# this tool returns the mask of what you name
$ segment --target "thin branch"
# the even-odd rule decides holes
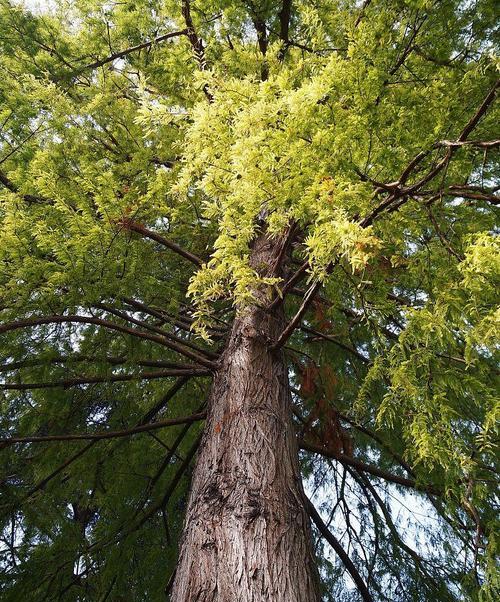
[[[450,147],[454,147],[471,146],[480,148],[485,149],[490,149],[495,148],[500,146],[500,140],[496,140],[486,141],[470,141],[466,140],[462,141],[457,141],[443,140],[436,143],[436,146]]]
[[[32,487],[20,501],[19,504],[20,506],[37,492],[44,489],[48,483],[69,466],[81,457],[98,442],[95,440],[91,441],[67,459],[52,472]]]
[[[114,366],[126,364],[136,366],[158,368],[168,368],[182,370],[187,370],[196,369],[196,366],[192,364],[185,364],[160,360],[151,360],[147,359],[129,360],[125,357],[109,357],[111,356],[100,357],[97,355],[92,356],[84,355],[77,355],[73,356],[37,357],[31,359],[21,360],[0,365],[0,373],[18,370],[50,364],[69,364],[83,362],[89,363],[104,362]]]
[[[51,315],[25,319],[0,325],[0,334],[18,329],[46,324],[67,323],[80,323],[93,324],[124,333],[157,343],[173,350],[183,355],[212,370],[216,368],[215,362],[210,361],[196,353],[162,336],[147,333],[123,326],[113,322],[99,318],[76,315]]]
[[[306,275],[307,269],[309,266],[309,262],[305,261],[296,271],[283,286],[280,291],[280,293],[271,303],[268,308],[268,310],[272,310],[280,304],[282,303],[287,293]]]
[[[190,424],[194,422],[204,420],[206,416],[206,412],[201,412],[188,416],[175,418],[151,423],[143,424],[127,429],[115,431],[103,431],[105,432],[75,434],[39,436],[17,437],[0,438],[0,445],[3,447],[17,443],[38,443],[60,441],[73,441],[88,440],[95,441],[105,439],[118,438],[131,436],[136,434],[182,424]]]
[[[170,341],[191,349],[198,355],[210,359],[214,360],[218,359],[218,354],[201,348],[189,341],[175,335],[158,327],[141,320],[139,320],[122,311],[116,309],[110,306],[102,304],[94,304],[96,308],[103,310],[123,320],[139,326],[145,329],[163,336]]]
[[[179,314],[180,315],[175,315],[155,306],[155,307],[144,305],[144,309],[143,311],[158,318],[161,322],[168,323],[185,332],[192,333],[193,331],[192,327],[194,319],[187,315]],[[213,338],[217,339],[222,338],[227,334],[227,324],[224,328],[217,325],[212,325],[206,328],[213,332]],[[137,301],[127,297],[123,297],[122,299],[126,304],[138,308]],[[202,351],[210,356],[209,352],[205,349]],[[219,357],[215,353],[214,356]]]
[[[457,149],[465,143],[469,135],[474,129],[495,99],[500,80],[497,80],[484,99],[480,106],[464,127],[457,139],[452,145],[448,145],[444,157],[420,179],[416,182],[407,187],[401,186],[410,175],[413,169],[428,152],[422,152],[417,155],[404,170],[399,180],[376,190],[377,193],[386,190],[390,191],[388,197],[383,201],[368,215],[360,222],[361,227],[366,227],[372,224],[377,217],[384,212],[391,212],[397,209],[407,201],[404,200],[416,193],[426,184],[435,178],[449,163]]]
[[[495,82],[495,83],[483,101],[481,105],[463,129],[461,133],[457,139],[457,142],[462,142],[466,140],[468,136],[476,126],[494,100],[500,83],[500,79]]]
[[[421,564],[423,559],[409,546],[404,543],[392,519],[390,511],[385,504],[372,484],[366,476],[362,474],[358,476],[354,471],[350,471],[351,475],[359,484],[363,483],[366,488],[371,494],[379,506],[386,521],[386,525],[396,539],[398,546],[408,554],[422,570]],[[430,578],[429,574],[425,570],[425,577]]]
[[[345,414],[337,410],[335,410],[339,418],[349,424],[355,429],[377,442],[391,458],[397,461],[408,473],[411,477],[415,477],[415,474],[410,465],[386,443],[374,432],[363,425],[357,422]],[[302,416],[298,408],[294,407],[293,410],[294,414],[303,425],[305,425],[306,421]],[[301,391],[291,386],[292,393],[302,399]]]
[[[363,4],[360,9],[359,13],[354,24],[354,26],[356,29],[363,18],[366,10],[370,4],[372,0],[365,0]]]
[[[342,453],[335,453],[321,446],[312,444],[303,440],[299,442],[301,450],[316,453],[328,458],[336,460],[343,464],[350,466],[360,471],[368,473],[392,483],[410,488],[425,493],[436,495],[442,495],[442,492],[434,487],[418,484],[415,480],[402,477],[389,473],[374,466],[366,464],[358,459]]]
[[[160,501],[150,506],[140,520],[136,524],[129,527],[123,535],[127,535],[141,527],[153,516],[160,510],[165,507],[175,490],[183,475],[188,468],[201,442],[203,433],[200,433],[187,453],[182,463],[179,467],[164,495]]]
[[[281,348],[287,341],[299,325],[304,314],[313,300],[315,295],[321,286],[321,281],[318,280],[312,284],[308,290],[298,311],[285,328],[279,337],[270,347],[271,350],[275,351]]]
[[[19,506],[25,502],[37,492],[44,489],[46,485],[69,466],[81,457],[96,444],[100,440],[92,440],[77,452],[68,458],[52,472],[34,485],[20,501]],[[155,406],[148,411],[141,419],[136,426],[140,426],[146,424],[163,409],[168,402],[188,382],[189,377],[184,376],[179,378]]]
[[[339,542],[327,527],[311,501],[304,495],[306,508],[309,515],[324,538],[332,547],[351,576],[364,602],[373,602],[373,599],[365,583],[354,564]]]
[[[496,196],[494,193],[487,189],[483,189],[479,187],[468,186],[464,185],[450,185],[447,190],[444,191],[443,194],[452,196],[477,200],[483,200],[491,203],[494,205],[500,205],[500,197]]]
[[[17,192],[17,188],[14,184],[2,170],[0,170],[0,183],[2,183],[6,188],[12,192]]]
[[[184,385],[190,380],[190,376],[180,376],[176,381],[154,406],[145,414],[136,426],[146,424],[152,420],[160,411],[164,409],[168,402],[174,397],[177,392],[181,390]]]
[[[79,68],[74,71],[71,75],[76,76],[88,70],[92,70],[98,68],[116,60],[124,57],[132,53],[152,46],[166,40],[185,35],[189,32],[185,29],[184,29],[179,31],[167,33],[150,40],[115,53]]]
[[[440,240],[443,246],[448,252],[448,253],[456,258],[460,262],[465,258],[454,250],[451,244],[441,230],[437,221],[433,213],[430,205],[428,205],[427,210],[429,218],[434,227],[434,229]]]
[[[3,186],[15,194],[19,192],[17,187],[8,177],[1,169],[0,171],[0,182]],[[21,196],[27,203],[51,203],[48,199],[34,195],[27,194]]]
[[[198,267],[202,267],[203,263],[201,259],[195,255],[157,233],[148,229],[140,223],[125,218],[119,221],[119,225],[125,229],[138,233],[145,237],[155,241],[176,253],[189,261]]]
[[[194,56],[200,70],[201,71],[205,71],[207,67],[204,45],[202,39],[198,37],[191,14],[190,5],[190,0],[182,0],[181,11],[183,17],[186,25],[186,34],[192,47]],[[208,85],[204,83],[203,91],[209,103],[213,102],[213,96],[209,90]]]
[[[178,376],[184,376],[201,377],[210,375],[211,371],[205,368],[194,368],[189,370],[179,369],[160,370],[135,374],[123,374],[93,377],[82,377],[50,382],[22,383],[0,383],[0,390],[28,390],[52,388],[69,388],[80,385],[89,384],[132,381],[135,380],[148,380]]]
[[[149,499],[151,499],[151,494],[157,482],[158,482],[162,475],[170,464],[172,459],[174,456],[182,462],[184,460],[176,451],[184,439],[191,427],[195,423],[191,422],[186,424],[182,430],[180,431],[167,455],[166,455],[154,476],[152,477],[142,495],[142,499],[140,503],[136,508],[133,515],[130,519],[130,521],[134,520],[140,513]],[[201,406],[197,409],[196,413],[203,412],[206,404],[204,401]]]
[[[336,338],[332,336],[307,327],[299,327],[304,332],[313,335],[314,337],[322,339],[333,343],[354,355],[356,357],[361,361],[366,364],[371,363],[369,359],[364,356],[358,351],[354,348],[340,341]]]
[[[122,300],[128,305],[136,309],[155,317],[164,322],[170,323],[179,328],[188,332],[192,333],[192,320],[189,322],[173,317],[166,312],[162,310],[154,308],[130,297],[123,297]],[[218,359],[218,354],[202,348],[190,342],[169,333],[168,334],[169,337],[174,337],[173,339],[203,354],[212,359]],[[225,334],[227,330],[215,327],[211,329],[215,331],[220,335]]]

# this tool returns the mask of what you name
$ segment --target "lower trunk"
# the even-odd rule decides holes
[[[278,336],[284,325],[282,308],[270,312],[253,307],[236,320],[211,391],[206,426],[193,477],[179,559],[171,596],[172,602],[319,602],[317,573],[313,556],[309,520],[305,509],[298,463],[298,452],[292,422],[291,399],[287,372],[282,353],[269,351],[268,342]],[[268,272],[280,257],[279,245],[263,236],[256,241],[252,254],[253,265]]]

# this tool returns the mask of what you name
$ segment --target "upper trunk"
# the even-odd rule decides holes
[[[172,602],[268,602],[318,602],[320,596],[309,522],[305,508],[298,462],[298,452],[292,421],[291,398],[287,371],[282,352],[270,352],[268,343],[280,334],[284,325],[282,306],[270,312],[253,305],[236,319],[212,387],[205,430],[194,472],[177,570],[172,592]],[[283,244],[262,235],[256,240],[252,253],[252,264],[260,273],[273,274],[281,259]],[[265,307],[264,291],[256,291],[257,301]]]

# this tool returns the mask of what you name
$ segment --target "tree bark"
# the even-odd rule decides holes
[[[270,305],[265,291],[257,290],[255,304],[236,319],[212,387],[205,430],[193,476],[178,564],[171,596],[172,602],[318,602],[320,598],[317,571],[314,559],[309,519],[306,511],[298,461],[298,450],[292,423],[291,398],[287,371],[282,352],[269,350],[269,342],[278,338],[284,327],[282,303],[270,311],[262,308]],[[251,264],[262,275],[275,275],[283,258],[285,241],[271,240],[262,234],[253,244]]]

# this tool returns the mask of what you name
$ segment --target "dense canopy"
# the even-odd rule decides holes
[[[498,601],[498,348],[500,257],[496,225],[498,197],[498,13],[495,0],[203,0],[57,1],[34,13],[18,2],[0,0],[0,598],[5,601],[160,601],[170,592],[190,481],[212,379],[233,322],[264,296],[272,307],[283,305],[289,324],[269,347],[282,350],[288,369],[303,480],[313,506],[309,507],[324,601]],[[251,262],[253,241],[261,234],[290,246],[282,276]]]

